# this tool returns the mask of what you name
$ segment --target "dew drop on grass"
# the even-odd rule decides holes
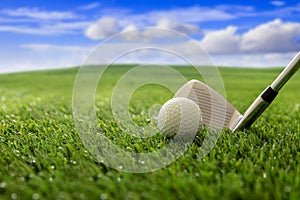
[[[39,195],[36,193],[35,193],[32,195],[32,199],[35,200],[39,199]]]
[[[24,191],[25,187],[22,185],[17,188],[21,191]]]
[[[79,196],[80,199],[85,199],[85,194],[83,193],[82,192]]]
[[[25,181],[25,178],[24,177],[20,177],[17,179],[21,182]]]
[[[12,193],[11,196],[12,199],[17,199],[17,194],[16,193]]]
[[[286,186],[284,190],[285,192],[289,193],[291,191],[291,187],[290,186]]]
[[[102,177],[102,174],[98,173],[100,174],[97,174],[97,177],[98,179]]]
[[[264,171],[263,176],[263,178],[267,178],[267,175]]]
[[[275,148],[275,144],[272,145],[272,150],[276,149]]]
[[[100,198],[102,199],[100,200],[106,200],[107,198],[107,194],[103,193],[105,194],[101,194]]]
[[[58,196],[62,199],[65,199],[65,193],[63,192],[59,192]]]
[[[1,182],[0,184],[0,188],[5,188],[7,185],[7,183],[5,182]]]

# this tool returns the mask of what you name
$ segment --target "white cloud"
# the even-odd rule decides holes
[[[300,34],[300,23],[292,22],[283,22],[280,18],[272,21],[259,25],[243,33],[239,33],[237,27],[233,26],[229,26],[225,29],[210,31],[206,31],[203,38],[200,40],[200,44],[210,53],[215,54],[229,54],[252,53],[260,53],[293,52],[300,49],[300,44],[299,40]],[[102,18],[87,29],[86,36],[93,39],[103,39],[117,33],[122,28],[116,19],[110,18]],[[162,31],[158,29],[136,29],[136,25],[132,24],[122,29],[125,31],[130,31],[126,34],[123,34],[123,39],[129,41],[142,40],[147,41],[155,39],[160,39],[174,36],[172,32]],[[155,25],[155,27],[166,29],[172,29],[189,35],[194,34],[198,34],[201,32],[199,27],[195,25],[181,23],[164,18],[158,21]]]
[[[202,6],[194,6],[181,8],[177,8],[161,10],[154,10],[143,13],[137,13],[132,10],[123,8],[102,8],[98,11],[100,16],[105,16],[114,18],[119,21],[120,25],[123,27],[133,24],[138,27],[143,27],[154,26],[159,20],[164,19],[169,19],[169,20],[184,24],[187,23],[198,24],[203,22],[220,21],[227,21],[235,19],[243,18],[247,17],[248,19],[260,17],[277,17],[294,16],[299,15],[300,8],[300,4],[296,4],[291,6],[283,6],[279,8],[275,8],[261,11],[257,11],[254,6],[229,5],[223,4],[225,5],[210,6],[212,7]]]
[[[85,34],[88,38],[96,40],[101,40],[109,37],[116,34],[120,31],[124,32],[128,32],[127,34],[123,34],[123,39],[130,41],[138,40],[142,39],[146,41],[156,39],[167,37],[170,37],[174,34],[169,34],[172,32],[162,31],[158,29],[139,29],[135,24],[131,24],[122,28],[121,22],[113,18],[105,17],[92,24],[86,29]],[[153,27],[165,29],[169,29],[177,31],[188,35],[193,34],[198,34],[202,32],[199,27],[195,25],[191,24],[183,23],[179,23],[165,18],[159,20]]]
[[[6,72],[21,71],[43,69],[47,69],[64,67],[79,66],[83,63],[93,48],[92,46],[78,46],[74,45],[70,46],[46,44],[24,44],[19,46],[27,51],[23,52],[19,50],[10,53],[8,52],[0,54],[1,63],[0,70],[1,73]],[[160,64],[189,64],[184,60],[175,54],[161,50],[155,50],[138,51],[139,47],[148,46],[143,43],[129,43],[125,42],[103,44],[102,50],[95,53],[85,64],[98,64],[109,63],[116,57],[115,54],[124,56],[119,57],[116,63],[132,63],[151,64],[155,63]],[[214,63],[218,66],[238,66],[253,67],[284,66],[295,56],[296,52],[291,52],[287,53],[265,53],[249,54],[245,53],[227,54],[211,54],[211,57]],[[166,44],[162,49],[168,49],[172,52],[182,52],[185,58],[193,58],[196,62],[196,64],[203,65],[211,64],[210,58],[202,54],[197,47],[197,43],[188,40],[181,43],[173,44]],[[137,50],[124,55],[124,53],[128,48]],[[18,59],[14,59],[16,54],[18,55]]]
[[[281,16],[299,16],[300,4],[295,6],[277,8],[259,13],[252,6],[228,6],[204,7],[196,6],[185,8],[176,8],[168,10],[156,10],[143,13],[138,13],[127,9],[103,8],[99,9],[100,20],[96,21],[83,21],[75,12],[47,11],[36,8],[24,8],[0,10],[0,31],[38,35],[55,35],[84,33],[86,37],[97,40],[105,39],[121,31],[130,33],[123,35],[122,40],[106,46],[106,51],[96,58],[102,61],[111,55],[122,50],[129,45],[133,48],[140,47],[135,42],[148,42],[155,39],[169,44],[171,50],[175,52],[179,50],[189,56],[199,58],[199,54],[195,50],[195,46],[188,42],[177,44],[171,42],[176,38],[176,34],[155,29],[136,29],[150,26],[159,28],[176,30],[189,35],[202,34],[203,38],[199,39],[199,43],[208,50],[217,65],[240,66],[284,66],[300,48],[300,23],[296,20],[292,22],[282,21],[278,19],[249,28],[255,21],[250,21],[255,17],[264,16],[270,18]],[[91,47],[85,46],[65,46],[46,44],[24,44],[18,54],[18,59],[15,59],[15,52],[11,51],[11,58],[7,58],[6,54],[0,54],[1,65],[7,67],[11,66],[15,69],[31,69],[73,66],[81,64]],[[138,56],[132,55],[124,58],[121,62],[149,62],[179,64],[178,59],[172,59],[152,53],[143,52]],[[229,25],[224,28],[201,32],[199,24],[207,25],[208,21],[223,21],[235,19],[239,22],[238,17],[252,22],[245,24],[246,28]],[[99,7],[96,3],[84,6],[80,9],[93,9]],[[202,60],[198,59],[201,65]]]
[[[216,54],[222,53],[221,54],[231,53],[235,53],[239,51],[239,46],[241,38],[240,36],[236,34],[237,28],[238,27],[230,26],[225,29],[207,32],[204,37],[201,41],[200,43],[208,52]]]
[[[55,35],[70,34],[74,34],[80,32],[86,28],[87,28],[90,23],[91,22],[87,22],[84,21],[80,22],[58,22],[51,24],[43,24],[34,26],[8,25],[0,25],[0,32],[9,32],[26,34],[37,35]]]
[[[79,17],[72,12],[68,11],[64,12],[58,11],[43,11],[38,8],[19,8],[15,9],[5,9],[0,12],[7,15],[7,16],[16,17],[24,17],[42,20],[53,20],[72,19],[77,18]]]
[[[188,35],[193,34],[201,33],[201,31],[199,27],[195,25],[191,24],[181,23],[179,23],[175,21],[171,21],[170,19],[165,18],[160,20],[159,20],[156,26],[160,28],[175,30],[177,31]]]
[[[148,19],[157,21],[157,19],[166,18],[171,19],[169,20],[176,21],[190,23],[209,21],[218,21],[234,19],[237,16],[235,16],[230,12],[225,11],[217,8],[201,7],[197,6],[193,6],[193,7],[175,9],[158,11],[154,11],[147,13],[146,13],[145,17],[150,18]]]
[[[99,11],[100,18],[107,17],[113,18],[118,21],[119,25],[123,28],[134,25],[136,27],[140,28],[152,26],[156,26],[160,20],[164,19],[181,24],[191,24],[196,25],[204,22],[219,21],[227,21],[242,18],[246,18],[250,21],[252,18],[263,17],[281,17],[290,16],[299,13],[300,9],[300,4],[296,5],[290,6],[289,7],[285,6],[268,10],[262,11],[258,11],[252,6],[228,5],[219,5],[212,7],[198,6],[194,6],[182,8],[176,8],[165,10],[154,10],[143,13],[133,12],[135,11],[123,8],[101,8]]]
[[[132,10],[124,8],[101,8],[99,11],[100,18],[107,17],[113,18],[117,20],[120,26],[124,28],[131,25],[135,25],[136,27],[141,28],[152,26],[155,26],[160,20],[165,19],[182,24],[196,24],[201,22],[212,21],[224,21],[234,19],[236,18],[235,12],[241,12],[249,9],[248,7],[243,10],[241,6],[234,11],[228,7],[227,10],[216,7],[207,7],[193,6],[191,7],[180,8],[176,8],[165,10],[154,10],[142,13],[137,13]]]
[[[122,39],[126,40],[127,41],[131,41],[136,39],[134,38],[138,38],[142,37],[139,35],[141,35],[141,31],[138,30],[136,26],[132,24],[133,25],[129,25],[122,30],[123,34],[122,35]]]
[[[0,55],[1,64],[0,62],[0,73],[8,72],[33,70],[48,69],[57,68],[72,67],[80,65],[85,59],[92,48],[93,47],[87,46],[78,46],[74,45],[70,46],[57,45],[47,44],[24,44],[19,46],[20,48],[13,49],[11,53],[10,50],[6,50],[6,52],[2,52]]]
[[[91,47],[85,46],[75,46],[77,45],[71,46],[54,45],[48,44],[23,44],[19,47],[29,49],[33,51],[57,51],[55,50],[61,51],[76,52],[76,53],[80,52],[86,55],[88,54],[88,53],[91,49]]]
[[[198,23],[212,21],[223,21],[235,19],[236,17],[233,11],[231,10],[225,10],[214,7],[206,7],[194,6],[192,7],[183,8],[179,8],[168,10],[158,10],[149,12],[142,16],[132,16],[132,18],[136,18],[136,19],[147,21],[147,19],[149,23],[158,23],[156,22],[160,20],[166,18],[172,21],[175,21],[179,23]]]
[[[271,1],[270,4],[276,6],[284,6],[286,3],[283,1]]]
[[[92,24],[86,29],[85,34],[88,38],[95,39],[93,40],[105,39],[119,32],[119,25],[118,21],[113,18],[105,17]]]
[[[10,32],[22,34],[43,35],[56,35],[69,34],[80,33],[92,22],[79,20],[79,16],[70,11],[63,12],[61,11],[43,11],[38,8],[17,8],[15,9],[6,9],[0,10],[0,22],[3,22],[0,26],[0,32]]]
[[[296,19],[300,17],[300,4],[298,3],[293,3],[295,4],[289,3],[290,7],[286,5],[285,1],[273,1],[273,4],[275,7],[267,9],[262,10],[258,10],[251,6],[228,5],[220,5],[215,7],[211,7],[211,9],[221,12],[228,13],[235,19],[247,18],[252,21],[253,20],[255,21],[256,18],[280,18],[278,17],[285,18],[289,17],[298,20]]]
[[[42,26],[49,29],[50,29],[66,31],[67,30],[73,30],[71,31],[78,30],[83,30],[89,26],[91,22],[89,21],[76,21],[72,22],[58,22],[51,24],[46,24]]]
[[[276,20],[260,25],[250,30],[243,35],[241,46],[241,51],[246,52],[288,52],[300,50],[300,41],[295,41],[300,35],[300,23],[288,22],[283,22],[279,19]]]
[[[292,59],[296,54],[298,52],[290,52],[286,53],[263,53],[251,54],[243,53],[231,55],[227,54],[228,55],[211,55],[214,62],[217,66],[227,66],[248,67],[259,67],[257,68],[264,67],[283,67],[287,65]]]
[[[0,21],[3,25],[3,23],[9,24],[9,23],[13,24],[14,22],[14,24],[18,23],[22,23],[22,24],[35,22],[37,21],[33,19],[23,18],[16,18],[4,16],[0,16]],[[1,10],[0,12],[1,14]]]
[[[299,3],[291,6],[286,6],[276,7],[275,9],[271,10],[269,10],[261,12],[254,12],[252,13],[252,17],[259,17],[257,16],[266,17],[264,16],[277,18],[281,17],[284,18],[288,17],[299,18],[300,10],[300,5]]]
[[[93,3],[92,3],[85,5],[79,7],[78,9],[83,10],[91,10],[99,7],[100,5],[100,3],[99,2],[95,2]]]
[[[300,47],[300,43],[299,39],[300,33],[300,23],[290,22],[283,22],[279,19],[259,25],[242,34],[237,34],[237,28],[230,26],[225,29],[207,32],[204,37],[199,43],[210,53],[215,54],[228,54],[251,53],[265,53],[292,52],[299,51]]]
[[[63,30],[58,30],[48,29],[44,27],[33,27],[15,26],[0,26],[0,32],[7,32],[20,33],[24,34],[41,35],[51,35],[62,34],[71,33]]]
[[[300,4],[297,4],[289,6],[284,6],[262,10],[256,10],[254,6],[234,5],[230,5],[222,4],[224,5],[209,6],[198,6],[198,5],[189,7],[168,9],[160,10],[154,10],[143,13],[137,13],[132,10],[124,8],[102,8],[98,11],[100,16],[107,16],[112,17],[118,20],[121,26],[125,27],[131,24],[134,24],[138,27],[154,26],[160,19],[166,18],[172,21],[175,21],[179,23],[191,23],[195,24],[203,22],[220,21],[227,21],[243,17],[247,17],[248,19],[260,17],[267,17],[292,16],[299,14],[300,8]]]

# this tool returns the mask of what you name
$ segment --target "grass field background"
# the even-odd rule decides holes
[[[214,149],[204,158],[199,159],[197,155],[201,142],[196,140],[182,157],[167,167],[152,173],[134,174],[117,171],[97,162],[83,146],[72,119],[72,94],[74,82],[78,68],[9,74],[0,75],[0,188],[0,199],[145,199],[202,199],[206,198],[223,199],[298,199],[300,195],[300,78],[299,72],[287,83],[272,104],[255,123],[249,130],[240,131],[233,134],[228,131],[223,131]],[[225,85],[227,99],[243,113],[256,97],[280,72],[282,68],[262,69],[219,68]],[[164,88],[155,86],[149,86],[140,89],[135,95],[132,105],[132,110],[139,117],[144,109],[155,103],[163,104],[167,100],[171,98],[173,94]],[[107,92],[97,97],[96,107],[102,112],[109,113],[109,95],[115,83],[132,66],[113,66],[107,72],[101,83]],[[101,119],[109,136],[118,138],[118,130],[115,123],[110,123],[105,119]],[[188,67],[175,67],[189,79],[198,78],[194,70]],[[151,145],[137,140],[136,144],[125,144],[130,141],[122,141],[125,145],[138,145],[143,148]],[[164,145],[165,139],[160,135],[155,144]],[[140,152],[142,148],[136,148],[132,151]]]

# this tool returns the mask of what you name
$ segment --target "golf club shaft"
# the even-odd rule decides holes
[[[273,82],[271,85],[271,88],[276,91],[278,92],[283,86],[298,69],[299,69],[300,65],[300,52],[298,52],[298,53],[294,58],[281,73]]]
[[[279,75],[273,82],[273,83],[264,90],[261,94],[251,105],[247,110],[240,121],[237,124],[233,130],[234,131],[250,127],[254,121],[258,118],[271,103],[285,83],[289,80],[292,75],[299,69],[300,65],[300,52],[298,52],[298,53],[294,58]]]

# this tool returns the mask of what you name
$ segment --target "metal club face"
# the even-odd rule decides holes
[[[199,105],[200,108],[203,115],[203,124],[212,129],[219,130],[219,129],[228,128],[232,131],[240,130],[245,128],[249,128],[253,123],[264,111],[271,103],[277,95],[279,91],[290,78],[297,72],[300,67],[300,53],[299,51],[291,61],[273,82],[273,83],[264,90],[254,101],[249,107],[243,115],[238,112],[226,99],[208,86],[201,82],[196,80],[192,80],[188,82],[179,89],[175,95],[175,97],[184,97],[188,98],[192,100]]]
[[[198,104],[202,112],[203,124],[209,128],[215,130],[219,130],[225,128],[229,128],[232,132],[238,122],[242,117],[242,116],[226,99],[211,88],[205,84],[197,80],[191,80],[181,87],[176,93],[174,97],[185,97],[192,100],[197,104]]]

